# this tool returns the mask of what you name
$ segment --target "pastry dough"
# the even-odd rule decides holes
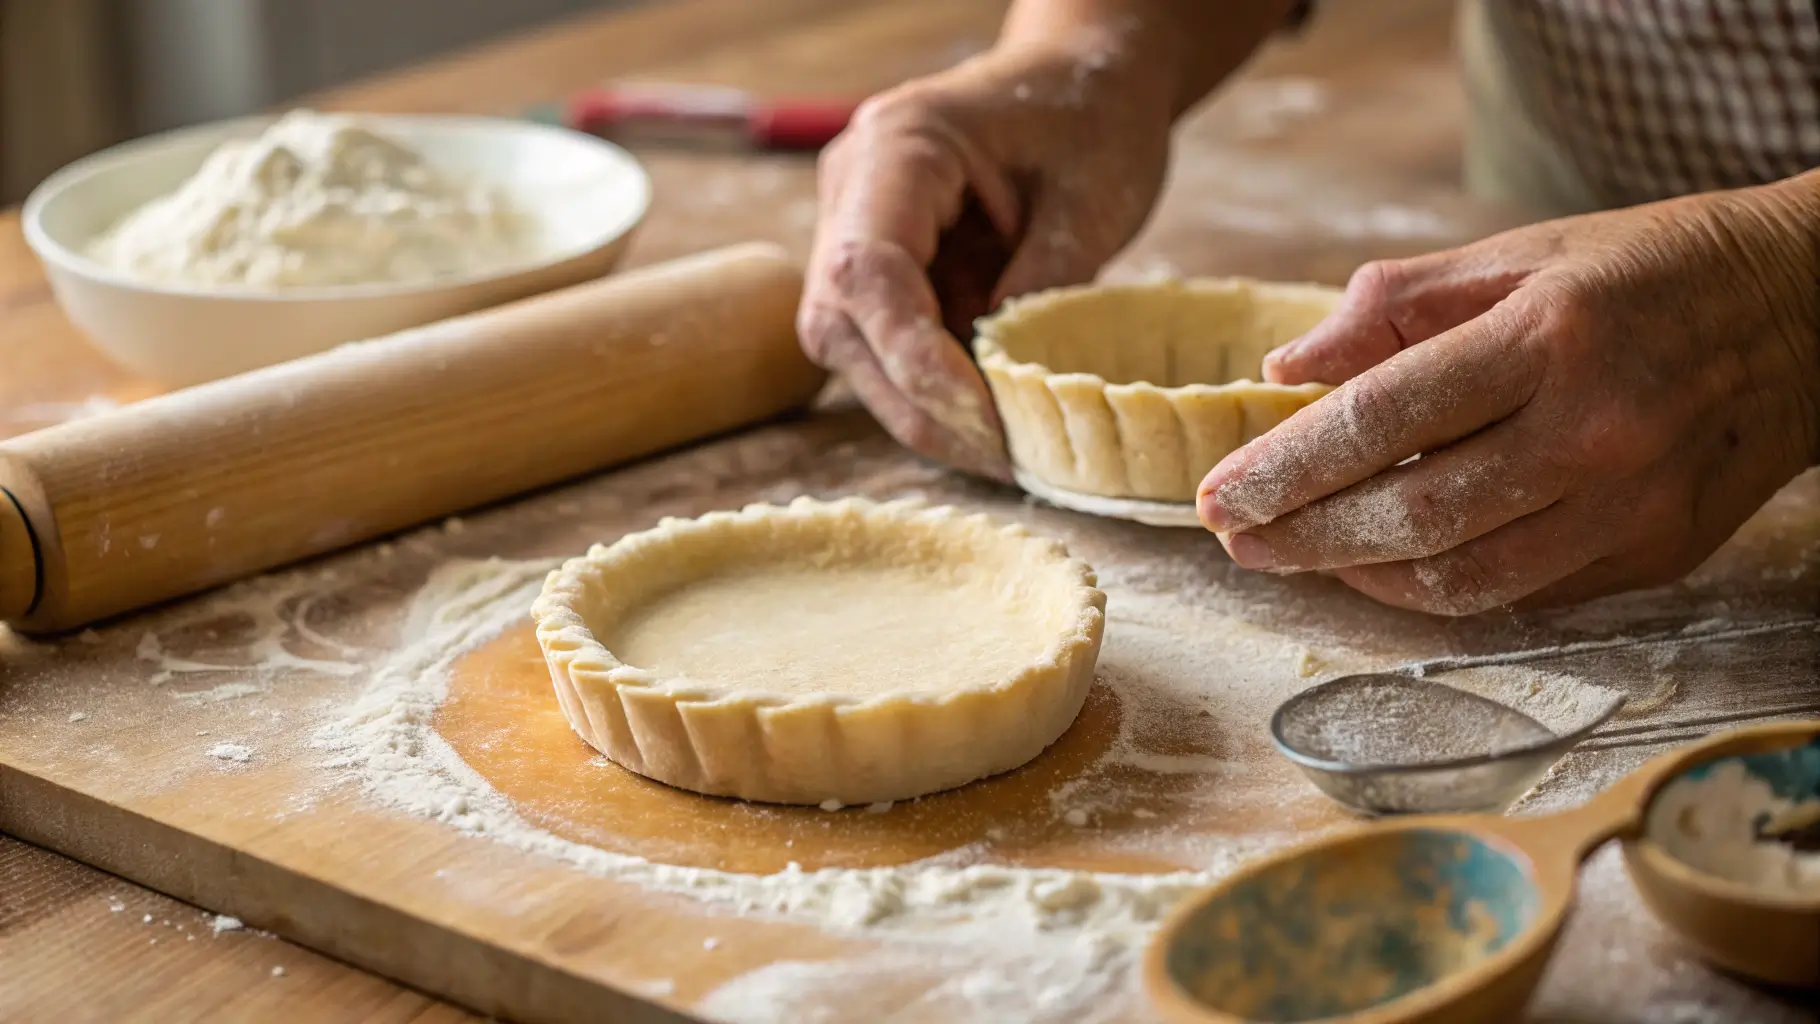
[[[1036,756],[1069,727],[1086,697],[1102,636],[1105,602],[1092,570],[1057,542],[949,508],[852,498],[826,504],[802,498],[785,507],[758,505],[686,521],[673,519],[572,560],[550,575],[532,613],[563,712],[583,740],[631,771],[695,792],[785,803],[868,803],[920,796],[1018,767]]]
[[[1013,300],[977,323],[976,355],[1004,424],[1014,463],[1047,484],[1083,495],[1191,502],[1203,477],[1225,456],[1331,390],[1324,384],[1288,386],[1256,382],[1264,355],[1307,331],[1336,307],[1342,292],[1324,286],[1262,283],[1246,279],[1207,279],[1054,289]]]

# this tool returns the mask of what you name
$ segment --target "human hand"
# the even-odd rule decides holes
[[[1679,579],[1698,565],[1783,484],[1820,458],[1820,178],[1812,174],[1761,188],[1709,194],[1525,227],[1454,251],[1367,265],[1354,274],[1341,308],[1312,332],[1270,354],[1264,374],[1278,383],[1322,381],[1343,386],[1216,465],[1199,489],[1199,514],[1241,566],[1283,572],[1325,570],[1383,603],[1457,616],[1508,604],[1559,604]]]
[[[1003,436],[988,390],[959,338],[971,337],[973,321],[1010,295],[1088,280],[1140,227],[1162,186],[1172,114],[1170,83],[1114,50],[1095,50],[1091,40],[1075,47],[1005,48],[871,98],[861,107],[848,130],[823,153],[819,170],[821,212],[797,326],[806,352],[816,363],[841,374],[885,428],[903,444],[925,455],[986,476],[1009,480]]]

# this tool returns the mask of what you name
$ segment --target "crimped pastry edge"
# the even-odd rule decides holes
[[[766,802],[859,804],[913,798],[1020,767],[1048,747],[1073,723],[1090,687],[1103,634],[1105,597],[1092,570],[1057,541],[1035,536],[1021,526],[910,499],[879,503],[858,497],[826,502],[800,497],[785,507],[758,504],[688,520],[667,518],[654,527],[570,560],[549,574],[531,613],[564,717],[585,742],[627,769],[691,791]],[[1070,626],[1050,639],[1041,656],[1010,680],[942,693],[880,694],[862,698],[832,694],[784,695],[681,683],[620,662],[596,637],[586,618],[594,608],[590,588],[600,587],[630,550],[664,544],[685,552],[711,530],[762,531],[781,517],[825,520],[832,530],[843,517],[856,515],[878,524],[992,532],[1001,543],[1021,545],[1031,566],[1061,570],[1056,600],[1067,604]]]
[[[1193,500],[1202,478],[1224,457],[1334,389],[1324,384],[1282,385],[1243,379],[1223,384],[1195,384],[1167,387],[1144,381],[1114,384],[1093,373],[1058,373],[1042,363],[1015,360],[999,342],[1004,323],[1040,314],[1078,296],[1096,293],[1151,291],[1168,297],[1198,290],[1246,290],[1256,296],[1319,301],[1336,307],[1342,291],[1324,285],[1266,282],[1244,276],[1112,285],[1093,284],[1051,289],[1007,300],[995,312],[976,321],[975,357],[994,398],[1015,465],[1054,487],[1093,496],[1179,502]]]

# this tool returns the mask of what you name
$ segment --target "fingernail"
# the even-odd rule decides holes
[[[1216,494],[1216,490],[1203,490],[1197,498],[1197,513],[1203,524],[1210,530],[1216,532],[1226,532],[1239,527],[1244,524],[1237,523],[1219,503]]]
[[[1242,567],[1253,570],[1266,571],[1275,568],[1275,559],[1268,542],[1261,538],[1248,534],[1238,534],[1231,537],[1227,544],[1229,555]]]
[[[1299,342],[1292,341],[1267,353],[1262,362],[1261,369],[1267,374],[1280,367],[1285,361],[1293,359],[1299,349]]]

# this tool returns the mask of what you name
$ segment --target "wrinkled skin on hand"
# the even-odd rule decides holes
[[[1460,616],[1504,605],[1556,605],[1679,579],[1703,561],[1781,486],[1820,458],[1820,325],[1819,186],[1812,174],[1762,188],[1704,195],[1522,228],[1452,251],[1364,266],[1353,276],[1340,310],[1308,334],[1271,354],[1264,375],[1278,383],[1325,382],[1342,386],[1214,467],[1200,488],[1200,515],[1242,566],[1279,572],[1326,571],[1379,601],[1432,613]]]
[[[821,220],[815,237],[798,324],[805,351],[817,364],[841,374],[886,429],[903,444],[925,455],[983,476],[1010,479],[1003,434],[987,387],[958,338],[972,337],[972,322],[1010,295],[1089,280],[1140,228],[1161,186],[1168,153],[1169,104],[1144,77],[1095,54],[995,52],[874,97],[863,105],[848,130],[823,153],[819,170]]]

